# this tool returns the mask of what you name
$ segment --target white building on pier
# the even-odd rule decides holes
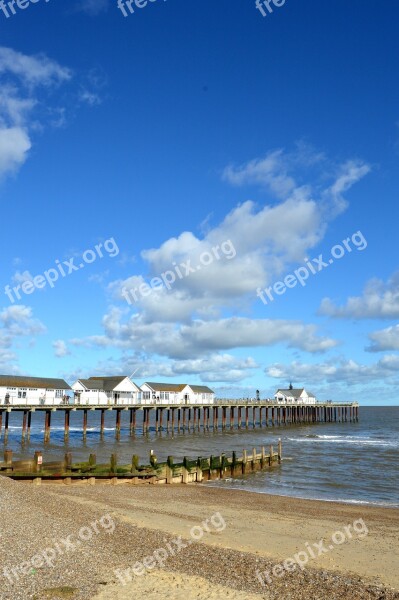
[[[140,388],[127,376],[105,376],[103,377],[91,377],[88,379],[78,379],[72,386],[75,398],[75,404],[94,405],[115,405],[140,404],[142,396]]]
[[[145,382],[141,387],[143,394],[142,400],[144,404],[150,403],[157,404],[183,405],[188,404],[213,404],[215,395],[213,391],[208,386],[184,384],[168,383]]]
[[[285,404],[316,404],[316,398],[312,392],[308,392],[305,388],[293,388],[291,384],[288,389],[278,389],[275,394],[274,398],[278,403]]]
[[[23,405],[27,406],[44,405],[60,405],[69,403],[69,396],[72,388],[62,379],[46,378],[6,375],[0,375],[0,405]]]

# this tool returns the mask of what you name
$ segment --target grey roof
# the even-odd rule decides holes
[[[187,384],[165,383],[149,382],[145,382],[146,385],[150,387],[153,391],[179,392],[180,392],[185,388]]]
[[[196,393],[209,393],[213,394],[214,392],[208,386],[194,385],[189,384],[189,387]]]
[[[127,376],[120,376],[100,377],[97,376],[86,379],[79,379],[80,382],[88,389],[111,391],[124,380],[130,378]]]
[[[101,380],[95,381],[88,379],[79,379],[79,380],[83,385],[86,389],[91,389],[100,390],[104,389],[103,387],[103,383]]]
[[[101,383],[101,389],[108,390],[106,391],[111,391],[124,380],[130,378],[127,376],[120,376],[119,376],[91,377],[86,381],[92,382],[89,384],[92,385],[92,389],[98,389],[92,383],[98,381]]]
[[[0,386],[9,387],[14,387],[18,388],[22,387],[31,388],[56,389],[70,390],[71,388],[64,379],[50,378],[43,378],[24,376],[0,375]]]

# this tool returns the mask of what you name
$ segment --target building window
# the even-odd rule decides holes
[[[149,400],[151,397],[151,393],[149,392],[144,391],[143,394],[143,399],[145,400]]]
[[[58,398],[62,398],[63,396],[63,390],[56,390],[55,393],[55,397]]]

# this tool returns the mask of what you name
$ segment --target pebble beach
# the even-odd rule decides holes
[[[0,545],[2,563],[0,598],[6,600],[33,599],[126,600],[131,598],[200,600],[229,598],[238,600],[271,599],[399,599],[398,556],[399,510],[387,509],[284,498],[194,485],[182,486],[81,485],[45,484],[37,486],[0,477],[0,495],[2,510]],[[282,571],[281,566],[287,558],[304,549],[304,544],[328,540],[331,533],[361,518],[367,525],[368,534],[360,539],[355,536],[292,572]],[[161,565],[152,565],[150,558],[157,549],[171,549]],[[189,536],[208,520],[208,527],[199,541]],[[257,573],[272,573],[277,564],[277,575],[262,583]],[[147,568],[133,572],[132,567],[146,560]],[[219,514],[215,527],[208,517]]]

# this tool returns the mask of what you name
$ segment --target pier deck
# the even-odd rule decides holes
[[[335,403],[329,402],[312,404],[280,403],[265,400],[249,401],[227,400],[218,400],[211,404],[192,404],[176,405],[165,403],[98,405],[66,404],[29,406],[25,405],[0,405],[0,437],[2,433],[4,419],[4,443],[8,438],[10,417],[12,413],[23,413],[22,426],[22,440],[30,436],[32,413],[44,413],[44,441],[49,443],[51,430],[51,417],[54,412],[64,411],[64,438],[68,439],[71,412],[82,412],[82,435],[87,436],[88,411],[100,411],[100,434],[104,434],[106,412],[115,412],[115,434],[118,439],[120,435],[122,411],[130,411],[130,433],[134,434],[137,427],[137,412],[142,411],[142,432],[147,433],[150,429],[150,420],[156,432],[161,430],[172,431],[200,431],[233,429],[295,425],[317,423],[348,422],[357,422],[359,415],[359,403]]]

